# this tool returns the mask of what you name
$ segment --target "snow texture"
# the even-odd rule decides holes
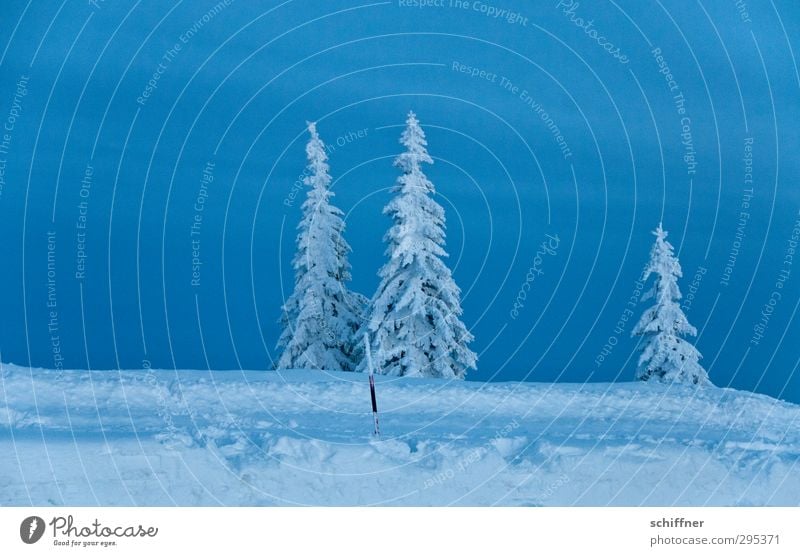
[[[647,281],[654,273],[656,277],[653,287],[641,297],[642,302],[654,297],[656,303],[644,312],[640,320],[632,331],[632,336],[644,336],[642,350],[639,360],[636,378],[643,381],[656,380],[667,383],[676,382],[700,385],[710,384],[707,373],[699,362],[701,356],[698,350],[680,336],[697,336],[697,331],[688,321],[679,304],[681,296],[677,281],[683,274],[678,260],[673,253],[673,247],[666,239],[668,235],[660,223],[654,233],[656,240],[651,250],[650,259],[643,276],[643,281]]]
[[[372,338],[372,348],[377,372],[388,375],[463,379],[468,368],[475,368],[476,356],[467,346],[473,338],[461,320],[460,291],[442,258],[447,256],[445,249],[445,214],[443,208],[432,198],[434,187],[422,170],[421,164],[434,162],[427,152],[425,135],[414,113],[410,111],[400,142],[406,149],[394,161],[402,173],[393,189],[396,196],[384,207],[384,213],[391,216],[393,224],[385,236],[388,260],[379,272],[381,281],[373,300],[368,325]]]
[[[658,383],[584,384],[485,383],[376,376],[383,437],[374,437],[367,375],[313,371],[48,371],[5,365],[0,368],[0,505],[543,505],[800,505],[800,407],[760,395],[720,388]]]

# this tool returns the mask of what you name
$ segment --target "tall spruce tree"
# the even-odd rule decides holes
[[[632,336],[642,336],[643,345],[638,364],[636,379],[644,381],[656,380],[667,383],[684,383],[702,385],[710,384],[707,373],[699,362],[701,355],[693,345],[682,338],[682,336],[696,336],[697,331],[688,321],[679,304],[681,296],[677,281],[683,274],[678,260],[673,253],[673,247],[666,239],[668,235],[660,223],[654,233],[656,240],[651,250],[650,259],[643,276],[645,282],[653,273],[656,277],[653,287],[641,297],[643,301],[653,298],[656,303],[646,311],[632,331]]]
[[[382,211],[392,217],[393,224],[385,236],[388,260],[379,272],[381,282],[373,299],[368,324],[370,332],[373,357],[378,372],[390,375],[464,379],[468,367],[474,369],[477,357],[467,346],[473,338],[461,321],[460,290],[453,280],[450,270],[441,260],[445,256],[445,214],[443,208],[433,200],[434,187],[422,171],[421,163],[434,163],[427,151],[425,135],[414,113],[410,111],[400,141],[406,150],[396,158],[394,164],[403,171],[392,191],[397,194]]]
[[[330,200],[335,194],[329,190],[331,180],[325,147],[318,134],[315,123],[308,123],[310,139],[306,147],[308,163],[304,184],[310,187],[302,207],[303,216],[298,226],[297,251],[293,261],[295,276],[294,291],[284,304],[282,317],[283,331],[277,344],[282,353],[276,365],[278,369],[318,369],[334,371],[351,371],[355,369],[357,353],[355,335],[362,317],[365,300],[363,296],[348,291],[346,284],[350,279],[350,266],[347,259],[350,249],[343,236],[345,225],[342,211],[331,204]]]

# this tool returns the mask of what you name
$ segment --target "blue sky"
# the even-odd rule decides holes
[[[434,163],[428,173],[447,212],[449,262],[464,293],[464,320],[473,331],[480,360],[471,380],[606,381],[633,379],[636,343],[628,335],[644,304],[622,322],[652,241],[651,231],[662,219],[684,267],[683,293],[696,283],[687,315],[700,332],[697,342],[713,382],[800,401],[797,348],[800,266],[786,263],[800,208],[797,131],[800,84],[796,62],[800,9],[793,1],[751,3],[741,12],[734,2],[467,2],[455,8],[449,0],[420,8],[404,2],[299,1],[277,2],[96,2],[35,3],[7,1],[0,27],[0,118],[14,117],[0,195],[3,271],[0,275],[0,348],[3,362],[72,368],[268,368],[274,355],[281,301],[292,284],[291,259],[301,197],[291,197],[304,166],[305,121],[314,119],[328,144],[337,204],[346,212],[355,290],[371,296],[384,255],[381,238],[390,222],[380,213],[397,173],[391,163],[406,112],[414,109],[426,130]],[[513,318],[514,302],[532,267],[538,268],[526,299]],[[560,238],[555,253],[535,258],[547,234]]]

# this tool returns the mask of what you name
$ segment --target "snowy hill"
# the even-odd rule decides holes
[[[367,377],[361,374],[296,371],[285,372],[129,371],[119,372],[47,371],[4,365],[0,374],[0,505],[294,505],[450,505],[800,505],[800,407],[751,393],[714,388],[696,389],[636,383],[592,385],[458,382],[378,377],[377,387],[383,437],[373,440]]]

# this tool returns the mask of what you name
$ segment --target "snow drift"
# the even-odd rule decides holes
[[[569,384],[491,383],[376,377],[383,438],[373,439],[367,376],[358,373],[199,371],[49,371],[4,365],[0,371],[0,505],[699,505],[797,505],[800,501],[800,407],[751,393],[722,389],[637,383],[573,385]]]

